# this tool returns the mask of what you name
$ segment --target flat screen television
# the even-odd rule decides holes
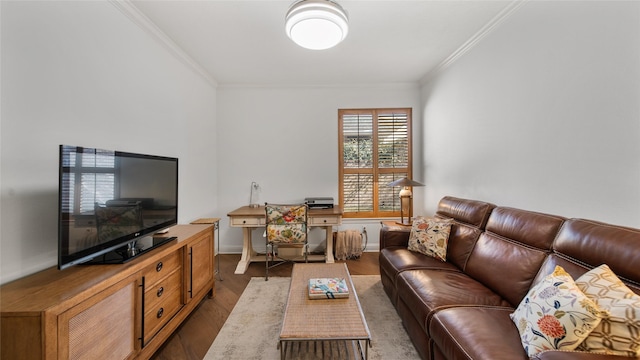
[[[164,229],[177,224],[178,206],[178,158],[149,155],[65,145],[59,145],[59,159],[58,268],[62,269],[81,263],[96,264],[123,263],[153,248],[175,239],[161,234]]]

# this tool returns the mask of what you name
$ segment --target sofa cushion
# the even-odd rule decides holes
[[[469,257],[481,233],[480,229],[455,221],[454,222],[451,227],[447,248],[447,261],[453,264],[459,268],[464,269],[467,263]]]
[[[610,313],[602,321],[579,346],[579,350],[601,353],[635,357],[640,355],[640,296],[631,291],[610,269],[608,265],[604,264],[586,273],[576,280],[577,286],[602,309]]]
[[[496,207],[493,204],[475,200],[463,199],[450,196],[446,196],[441,199],[438,205],[436,214],[444,218],[451,218],[455,219],[461,223],[464,223],[477,228],[483,229],[492,211]]]
[[[607,264],[615,274],[626,283],[630,281],[640,285],[640,251],[636,251],[640,245],[640,230],[634,229],[582,219],[570,219],[565,222],[554,243],[554,251],[564,257],[570,258],[579,263],[590,265],[590,268],[596,267],[602,264]],[[638,294],[637,287],[633,290]]]
[[[390,298],[391,302],[395,305],[397,301],[397,296],[396,283],[398,274],[406,270],[427,269],[462,272],[456,266],[448,262],[443,262],[435,258],[426,256],[422,254],[411,251],[406,248],[394,247],[390,247],[380,250],[379,263],[381,279],[385,290]]]
[[[489,233],[483,233],[470,256],[465,269],[468,274],[506,299],[514,307],[518,305],[530,288],[533,280],[538,272],[540,266],[548,254],[540,249],[533,248]]]
[[[518,329],[523,346],[526,352],[530,356],[542,351],[554,349],[571,350],[575,349],[601,321],[604,313],[576,285],[570,275],[558,265],[553,273],[547,276],[543,281],[536,285],[530,290],[511,317]]]
[[[553,242],[566,218],[558,216],[518,209],[505,207],[497,207],[493,211],[487,223],[486,228],[487,231],[515,241],[521,243],[540,249],[550,251],[552,247]]]
[[[476,305],[509,306],[501,297],[477,281],[460,272],[421,269],[419,270],[408,270],[399,274],[397,278],[397,292],[398,300],[405,303],[407,307],[413,310],[413,314],[417,321],[426,330],[433,311],[452,306]]]
[[[434,314],[429,326],[429,332],[436,346],[443,354],[445,359],[502,359],[506,360],[529,359],[521,344],[517,331],[508,314],[513,313],[513,308],[506,307],[466,306],[464,307],[454,307],[441,310]]]
[[[407,270],[425,269],[442,270],[455,271],[459,272],[462,271],[452,264],[447,262],[443,262],[432,257],[428,257],[419,253],[411,251],[405,248],[399,248],[393,247],[381,250],[379,260],[380,269],[389,276],[394,278],[401,272]]]
[[[536,276],[540,267],[550,252],[552,242],[565,218],[516,209],[499,207],[494,209],[488,221],[486,231],[481,235],[469,257],[465,268],[465,272],[503,297],[514,307],[518,305],[530,288],[533,280]]]
[[[413,222],[408,245],[408,249],[437,259],[442,261],[446,261],[447,251],[447,246],[452,223],[453,219],[438,219],[434,218],[416,217]]]

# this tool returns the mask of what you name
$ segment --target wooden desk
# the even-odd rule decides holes
[[[241,259],[238,264],[234,274],[244,274],[249,266],[250,262],[266,261],[265,255],[260,255],[253,249],[251,237],[251,233],[253,229],[265,226],[265,210],[264,206],[253,207],[247,206],[243,206],[226,214],[230,219],[230,227],[239,227],[243,229],[243,249]],[[318,227],[325,229],[326,249],[324,255],[309,255],[308,260],[323,260],[327,263],[334,263],[333,250],[333,241],[332,237],[333,227],[341,224],[343,210],[339,207],[334,206],[334,208],[328,209],[310,209],[308,213],[308,224],[309,228]]]

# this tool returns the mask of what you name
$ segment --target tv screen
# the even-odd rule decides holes
[[[149,249],[173,239],[157,235],[156,232],[176,224],[178,211],[178,158],[138,154],[66,145],[60,145],[59,162],[59,255],[58,268],[62,269],[80,263],[122,263]]]

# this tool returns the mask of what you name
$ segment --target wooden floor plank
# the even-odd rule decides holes
[[[216,295],[213,299],[205,298],[193,312],[156,353],[151,359],[158,360],[201,360],[208,350],[252,277],[265,276],[265,263],[251,263],[246,273],[238,275],[234,274],[237,263],[240,259],[240,255],[232,255],[223,254],[218,257],[222,281],[216,278]],[[356,260],[338,261],[336,262],[346,262],[351,275],[379,275],[378,252],[369,252],[363,254],[361,258]],[[284,264],[269,270],[270,276],[284,276],[288,278],[291,274],[292,264]]]

